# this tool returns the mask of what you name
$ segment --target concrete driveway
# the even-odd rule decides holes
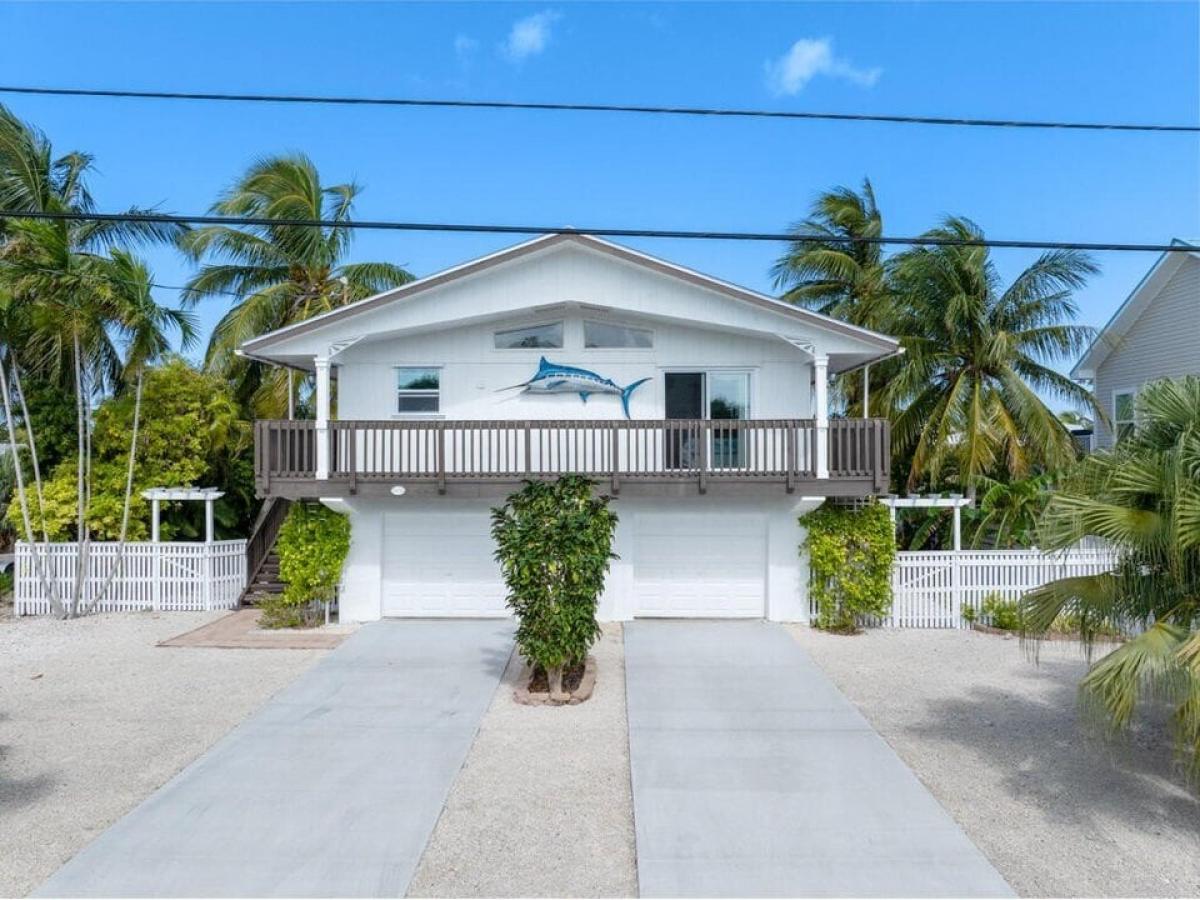
[[[1009,886],[907,767],[781,626],[763,622],[673,622],[644,620],[628,624],[625,631],[630,751],[640,892],[646,896],[1012,896]]]
[[[76,856],[37,891],[46,896],[402,896],[498,684],[512,649],[512,625],[507,621],[387,621],[368,624]]]

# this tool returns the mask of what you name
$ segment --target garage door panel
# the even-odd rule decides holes
[[[723,514],[715,512],[701,515],[647,513],[636,516],[633,572],[636,616],[686,617],[761,617],[765,611],[766,518],[758,514]]]
[[[383,558],[383,615],[388,616],[458,617],[506,616],[505,589],[498,565],[492,557],[494,549],[490,535],[490,518],[487,512],[456,512],[419,515],[391,515],[385,520]]]

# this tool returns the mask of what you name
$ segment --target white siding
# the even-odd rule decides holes
[[[1124,337],[1115,346],[1096,372],[1095,391],[1098,402],[1108,416],[1113,417],[1113,393],[1139,389],[1148,382],[1162,378],[1200,375],[1200,261],[1190,257],[1150,302]],[[1112,446],[1112,430],[1102,421],[1096,421],[1095,446],[1100,447]]]
[[[338,357],[338,418],[366,420],[395,418],[396,396],[394,366],[441,366],[441,416],[448,419],[610,419],[623,417],[618,395],[592,395],[585,404],[577,394],[527,394],[503,388],[529,380],[542,356],[557,363],[589,369],[624,386],[644,377],[652,379],[631,394],[632,418],[662,418],[664,414],[664,372],[671,369],[741,369],[751,372],[751,418],[802,418],[811,416],[810,395],[811,367],[802,352],[782,340],[770,340],[696,327],[656,322],[633,315],[613,314],[605,318],[653,328],[653,349],[583,349],[582,320],[596,318],[595,314],[573,310],[569,314],[524,316],[354,345]],[[564,348],[540,350],[495,350],[492,332],[517,324],[566,318]]]

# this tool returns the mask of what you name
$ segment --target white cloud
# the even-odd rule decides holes
[[[778,95],[794,95],[800,92],[810,80],[818,76],[837,78],[864,87],[872,87],[883,72],[881,68],[859,68],[834,54],[832,38],[804,38],[796,41],[782,57],[766,64],[767,86]]]
[[[520,62],[527,58],[542,53],[551,39],[552,25],[561,18],[561,14],[552,10],[547,10],[516,21],[508,36],[501,46],[501,53],[512,62]]]
[[[464,59],[472,55],[477,49],[479,45],[479,41],[469,35],[463,34],[458,34],[454,40],[454,50],[457,57]]]

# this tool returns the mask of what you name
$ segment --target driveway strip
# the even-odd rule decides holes
[[[1011,896],[1013,891],[908,768],[780,625],[762,622],[674,622],[642,620],[625,626],[631,764],[640,890],[644,896]]]
[[[382,621],[366,625],[133,811],[110,828],[47,881],[36,893],[48,896],[402,896],[511,655],[512,624],[502,621],[410,621]]]

